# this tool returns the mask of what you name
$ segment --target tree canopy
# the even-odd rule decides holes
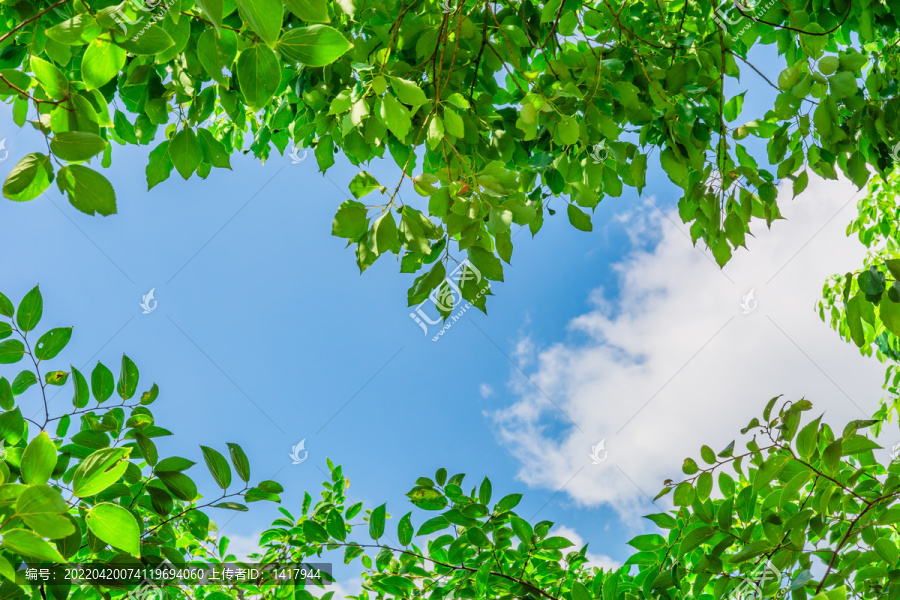
[[[564,0],[505,2],[434,0],[5,0],[0,5],[0,97],[11,99],[15,121],[43,132],[48,144],[21,158],[2,187],[5,197],[18,201],[35,200],[54,182],[76,208],[89,214],[115,214],[119,200],[102,170],[112,165],[114,144],[148,146],[147,183],[152,189],[176,172],[184,179],[209,176],[213,168],[229,168],[232,154],[249,151],[261,160],[292,145],[313,148],[320,170],[327,171],[339,150],[356,166],[389,154],[403,172],[398,182],[381,182],[363,169],[348,185],[351,196],[337,208],[332,234],[347,239],[362,272],[383,254],[399,254],[403,273],[419,273],[407,294],[411,306],[437,291],[446,318],[454,301],[446,283],[449,263],[463,258],[478,277],[460,276],[462,298],[485,310],[486,280],[503,280],[503,263],[512,260],[514,225],[538,233],[545,218],[562,209],[575,229],[590,231],[591,213],[602,198],[644,188],[648,164],[659,164],[683,193],[677,208],[695,240],[708,244],[720,266],[744,243],[753,219],[780,219],[775,185],[788,178],[796,195],[807,186],[809,171],[832,180],[842,172],[861,188],[873,173],[883,176],[892,168],[892,150],[900,141],[897,89],[899,0],[789,0],[719,5],[709,1],[631,2]],[[749,122],[739,123],[745,93],[725,90],[752,83],[771,87],[772,106]],[[754,66],[754,50],[777,51],[781,65]],[[400,198],[400,186],[409,179],[421,198]],[[752,154],[764,146],[766,159],[761,166]]]
[[[808,400],[786,401],[776,397],[740,433],[752,435],[741,451],[734,441],[718,452],[705,445],[682,465],[683,479],[666,481],[657,499],[670,497],[674,508],[647,515],[652,530],[629,541],[635,551],[619,569],[590,566],[586,549],[553,532],[553,523],[516,512],[521,493],[496,498],[487,476],[476,485],[442,468],[418,479],[407,494],[413,510],[348,501],[348,480],[341,467],[328,461],[329,476],[316,503],[308,491],[298,507],[279,507],[280,515],[260,536],[257,551],[248,557],[251,565],[300,565],[342,560],[362,568],[363,588],[355,600],[419,599],[526,600],[738,600],[747,596],[819,600],[900,599],[900,460],[884,466],[873,458],[878,446],[866,433],[878,420],[851,421],[839,433],[819,418],[803,419],[812,406]],[[5,445],[0,460],[0,590],[3,599],[128,600],[152,582],[156,600],[194,598],[217,600],[247,596],[288,600],[330,600],[334,592],[321,587],[329,578],[226,580],[185,587],[170,577],[152,575],[154,567],[212,567],[237,560],[211,518],[224,511],[244,511],[256,501],[280,502],[281,485],[273,481],[253,482],[249,460],[238,444],[227,444],[227,455],[202,445],[200,454],[218,490],[203,494],[188,473],[197,463],[181,456],[161,457],[154,440],[173,434],[156,423],[150,407],[167,394],[156,386],[141,386],[139,368],[124,354],[118,376],[100,362],[87,375],[59,360],[72,336],[71,327],[43,327],[43,297],[36,287],[16,304],[0,293],[0,364],[12,370],[0,377],[0,434]],[[147,572],[148,577],[69,577],[64,567],[88,564]],[[27,578],[25,566],[64,571],[54,583]],[[47,401],[54,388],[70,390],[72,406]],[[28,390],[39,399],[37,413],[23,412]]]

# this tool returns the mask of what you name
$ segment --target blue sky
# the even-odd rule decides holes
[[[174,176],[148,193],[144,176],[147,149],[114,147],[112,168],[104,171],[117,190],[118,214],[104,218],[81,215],[52,187],[45,196],[29,203],[0,202],[2,268],[0,291],[16,300],[38,282],[45,298],[45,327],[75,325],[75,335],[61,359],[89,371],[98,359],[116,370],[123,351],[141,368],[141,389],[158,382],[162,393],[153,408],[158,423],[176,434],[159,442],[161,454],[200,459],[199,443],[225,450],[225,442],[239,442],[250,457],[254,480],[275,478],[285,486],[284,506],[296,510],[305,489],[316,492],[327,457],[344,466],[352,496],[375,505],[385,502],[396,519],[409,510],[404,495],[419,475],[431,476],[438,467],[467,474],[472,486],[488,474],[496,497],[525,490],[521,514],[554,521],[576,530],[595,552],[623,562],[629,553],[625,542],[640,531],[609,504],[562,492],[549,480],[529,479],[521,438],[511,445],[493,415],[535,392],[517,370],[545,374],[531,349],[563,344],[579,349],[590,336],[571,328],[573,320],[595,311],[594,290],[613,305],[622,298],[620,264],[636,252],[651,251],[661,236],[653,229],[644,237],[628,216],[640,203],[636,191],[626,189],[621,198],[604,198],[593,217],[593,233],[574,231],[560,210],[533,241],[527,231],[516,237],[512,265],[488,302],[488,317],[472,309],[436,343],[412,322],[405,300],[412,276],[399,274],[399,262],[385,257],[360,276],[352,251],[330,233],[332,217],[357,169],[341,157],[324,178],[311,155],[299,165],[275,154],[264,166],[251,157],[232,157],[233,171],[215,170],[206,181]],[[211,510],[211,515],[230,535],[252,536],[278,515],[273,506],[259,503],[248,514]],[[21,156],[44,145],[34,131],[18,131],[6,109],[0,117],[0,132],[11,155],[0,167],[3,178]],[[769,90],[748,68],[744,80],[731,94],[750,88],[740,122],[760,115]],[[645,195],[667,210],[677,201],[676,191],[652,159]],[[539,423],[542,439],[557,439],[570,428],[568,421],[552,414]],[[378,163],[368,169],[390,186],[398,175],[394,163]],[[303,438],[310,457],[301,465],[291,465],[290,449]],[[190,472],[202,489],[214,494],[214,484],[201,465]],[[157,309],[143,315],[138,302],[154,287]],[[644,491],[653,495],[663,483],[660,477]],[[68,387],[53,402],[70,402]],[[803,297],[807,311],[818,296]],[[622,399],[596,398],[596,406]],[[703,443],[688,435],[691,447]]]
[[[399,510],[418,475],[431,476],[438,467],[469,474],[475,484],[488,474],[498,496],[525,488],[513,478],[518,462],[496,442],[491,420],[482,414],[505,404],[503,389],[513,367],[508,356],[524,328],[537,337],[556,338],[570,317],[585,308],[590,289],[613,279],[608,265],[629,248],[625,231],[611,220],[635,198],[635,192],[602,202],[594,218],[595,232],[586,235],[571,228],[561,210],[533,240],[527,230],[517,237],[512,265],[488,302],[489,317],[473,310],[435,343],[410,319],[405,296],[412,277],[399,273],[399,262],[386,257],[360,276],[352,251],[329,233],[333,214],[357,169],[343,158],[327,175],[345,191],[318,172],[312,153],[299,165],[277,155],[264,165],[249,157],[233,157],[233,171],[216,171],[206,180],[172,178],[148,192],[144,178],[145,150],[115,147],[112,168],[104,171],[117,190],[118,214],[104,218],[79,214],[52,185],[46,196],[28,203],[0,202],[0,219],[7,224],[0,248],[5,257],[1,290],[15,301],[38,282],[45,299],[45,327],[74,324],[76,333],[61,359],[90,371],[98,359],[116,370],[124,351],[141,369],[141,388],[155,380],[162,392],[153,407],[157,422],[176,434],[159,442],[161,453],[199,459],[199,443],[224,449],[225,441],[240,442],[250,457],[254,478],[275,478],[285,486],[285,506],[297,506],[304,489],[314,490],[321,482],[326,456],[345,467],[354,497]],[[40,137],[26,130],[18,133],[6,114],[0,127],[11,156],[0,169],[4,178],[20,156],[41,145]],[[258,503],[250,513],[237,515],[226,531],[249,535],[263,528],[278,513]],[[574,525],[583,522],[585,535],[602,532],[611,514],[604,508],[564,517]],[[555,493],[543,490],[527,494],[523,506],[536,513]],[[542,509],[539,517],[559,521],[569,509],[555,500]],[[309,460],[292,466],[290,448],[305,437]],[[144,316],[138,302],[154,287],[157,309]],[[191,473],[211,493],[214,483],[200,466]],[[619,548],[628,535],[611,522],[612,536]],[[485,400],[478,390],[484,382],[499,392]],[[393,164],[371,167],[374,174],[397,172]],[[213,517],[223,524],[236,513],[222,511]],[[67,387],[53,402],[70,402]]]

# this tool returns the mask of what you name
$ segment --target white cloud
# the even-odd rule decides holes
[[[482,383],[479,387],[479,391],[482,398],[486,399],[492,396],[494,392],[493,387],[486,383]]]
[[[614,295],[599,289],[592,294],[593,309],[570,320],[570,330],[578,336],[538,348],[526,337],[516,352],[531,351],[530,381],[513,372],[511,385],[517,397],[512,404],[493,414],[500,439],[521,462],[518,477],[531,486],[561,489],[579,506],[609,504],[629,519],[641,513],[667,477],[677,479],[684,456],[698,457],[702,443],[720,451],[764,406],[768,399],[782,393],[789,399],[809,398],[831,424],[871,415],[881,395],[882,365],[863,357],[820,320],[814,309],[827,275],[857,269],[865,252],[857,240],[845,237],[846,224],[854,214],[856,188],[852,184],[812,178],[806,193],[792,201],[789,192],[780,194],[779,203],[788,221],[777,221],[769,231],[762,222],[755,222],[753,237],[721,272],[701,244],[693,247],[677,214],[663,215],[650,203],[620,219],[635,242],[635,249],[616,266],[620,286]],[[590,448],[604,438],[609,457],[599,465],[591,465]],[[740,303],[752,288],[757,306],[745,315]]]
[[[589,550],[586,554],[589,567],[597,567],[607,570],[616,570],[623,564],[606,555],[591,553]],[[584,547],[585,543],[584,539],[573,529],[569,527],[560,525],[555,525],[551,531],[551,535],[564,537],[572,541],[577,549]]]

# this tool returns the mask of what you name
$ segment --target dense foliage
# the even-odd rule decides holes
[[[181,177],[207,177],[213,168],[229,168],[231,154],[246,150],[263,160],[291,145],[313,147],[321,171],[330,168],[338,149],[357,166],[388,153],[403,172],[398,182],[380,182],[364,170],[348,185],[353,197],[337,210],[332,232],[353,244],[361,271],[385,253],[402,255],[401,271],[420,274],[408,293],[411,306],[441,286],[458,249],[487,280],[500,280],[513,252],[511,227],[527,226],[534,235],[547,217],[562,209],[576,229],[591,230],[590,213],[605,196],[621,196],[624,186],[642,190],[651,156],[683,191],[678,210],[695,238],[708,244],[720,265],[743,243],[753,216],[770,222],[779,217],[775,183],[790,178],[795,194],[805,189],[810,171],[829,179],[841,172],[863,187],[872,170],[882,175],[891,168],[891,150],[898,142],[898,0],[785,0],[718,6],[711,1],[627,2],[560,0],[485,3],[470,0],[5,0],[0,3],[0,96],[12,101],[15,121],[43,132],[48,144],[20,159],[2,188],[5,197],[22,202],[39,197],[54,181],[79,211],[109,215],[116,211],[115,191],[91,159],[108,168],[114,159],[110,142],[150,146],[147,186],[154,187],[176,170]],[[747,86],[764,80],[774,99],[770,110],[739,126],[745,92],[729,96],[725,87]],[[771,45],[782,61],[770,80],[751,62],[753,49]],[[484,310],[485,286],[463,276],[462,297]],[[421,199],[399,197],[400,184],[410,178]],[[752,139],[766,148],[766,166],[751,157]]]
[[[361,600],[376,598],[433,598],[585,600],[694,599],[710,600],[791,596],[792,600],[862,598],[900,599],[900,579],[897,524],[900,520],[900,461],[886,467],[874,460],[873,450],[880,447],[861,433],[875,421],[851,421],[839,435],[817,418],[801,424],[802,413],[811,409],[809,401],[782,402],[776,397],[765,408],[762,421],[755,419],[742,431],[754,433],[744,452],[736,452],[734,441],[718,454],[706,445],[700,449],[701,462],[686,458],[682,471],[689,477],[680,483],[668,482],[660,497],[671,492],[676,509],[646,516],[662,531],[638,536],[628,543],[637,550],[618,570],[604,570],[588,565],[587,547],[577,549],[569,539],[553,535],[551,521],[531,523],[515,512],[522,494],[513,494],[492,502],[492,487],[487,477],[478,485],[465,485],[463,473],[448,477],[446,469],[439,469],[433,478],[421,477],[407,496],[420,511],[409,511],[396,521],[396,544],[386,528],[387,509],[384,504],[367,511],[368,537],[349,527],[362,505],[345,506],[347,482],[340,467],[332,467],[333,480],[310,512],[306,499],[299,525],[282,518],[261,536],[267,555],[278,554],[287,544],[298,557],[316,556],[324,550],[342,549],[346,563],[360,559],[365,570]]]
[[[900,414],[900,233],[898,229],[898,193],[900,189],[900,174],[895,172],[884,178],[873,179],[869,186],[869,194],[858,202],[858,215],[847,228],[848,235],[856,234],[868,251],[861,270],[831,277],[824,285],[823,298],[819,305],[820,316],[832,325],[844,339],[855,344],[864,355],[874,356],[886,363],[885,388],[890,393],[875,416],[892,420],[894,412]]]
[[[87,375],[55,362],[72,336],[72,327],[54,327],[39,335],[37,328],[44,312],[40,288],[34,287],[17,306],[0,293],[0,365],[26,364],[13,378],[0,377],[0,435],[3,444],[0,465],[0,597],[46,599],[48,592],[54,600],[100,598],[144,583],[138,579],[127,586],[113,582],[72,585],[42,585],[42,580],[27,581],[20,564],[49,565],[94,563],[124,566],[136,563],[138,558],[151,567],[165,563],[179,568],[192,559],[214,563],[228,559],[227,540],[216,542],[216,528],[204,509],[248,510],[243,502],[280,501],[281,486],[272,480],[251,486],[249,460],[237,444],[227,444],[231,463],[216,449],[201,446],[203,459],[221,492],[204,499],[187,473],[196,462],[177,456],[161,458],[154,440],[172,434],[156,424],[150,408],[160,391],[155,384],[138,395],[139,370],[124,354],[118,378],[101,362]],[[71,387],[71,406],[50,402],[54,388]],[[23,400],[29,390],[37,391],[39,408],[30,416]],[[205,592],[212,593],[217,586],[209,586]]]

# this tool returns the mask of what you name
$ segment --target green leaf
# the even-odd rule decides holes
[[[430,117],[427,138],[428,146],[433,149],[437,148],[441,142],[445,139],[444,127],[442,121],[438,115],[435,114]]]
[[[746,91],[731,98],[724,106],[724,117],[728,122],[735,121],[741,113],[743,102]]]
[[[245,512],[250,510],[246,505],[234,502],[227,501],[229,502],[221,502],[212,506],[215,508],[220,508],[238,511]]]
[[[386,505],[382,503],[382,505],[372,510],[369,521],[369,535],[376,541],[381,538],[384,533],[386,512]]]
[[[90,508],[85,519],[89,530],[97,537],[115,548],[125,551],[140,558],[140,528],[134,516],[127,509],[112,503],[100,503]]]
[[[168,149],[168,156],[179,173],[186,181],[196,170],[202,161],[203,155],[202,148],[195,133],[190,127],[185,127],[176,133],[171,140]]]
[[[158,386],[154,383],[149,390],[145,392],[141,395],[140,404],[145,406],[154,402],[158,396],[159,390]]]
[[[159,183],[167,179],[174,167],[174,165],[169,155],[170,140],[164,140],[149,153],[149,160],[145,172],[149,190]]]
[[[398,536],[400,544],[407,547],[411,542],[414,530],[411,521],[411,517],[412,513],[410,512],[403,516],[398,524]]]
[[[627,542],[629,545],[640,551],[655,550],[663,547],[667,544],[665,540],[660,534],[647,534],[643,535],[639,535]]]
[[[188,476],[178,472],[161,471],[157,468],[156,473],[165,486],[173,495],[182,500],[189,502],[197,498],[197,489],[195,484]]]
[[[511,494],[502,498],[495,506],[495,512],[502,513],[512,509],[513,508],[518,505],[522,498],[522,494]]]
[[[461,138],[465,136],[465,128],[463,119],[456,112],[446,107],[444,109],[444,124],[446,132],[454,137]]]
[[[24,520],[26,525],[42,536],[54,539],[63,538],[75,532],[75,528],[70,520],[63,515],[68,508],[60,493],[46,485],[32,485],[23,491],[16,502],[16,515]]]
[[[391,86],[398,99],[405,104],[415,107],[424,104],[428,101],[427,97],[422,89],[413,82],[409,80],[396,77],[389,77]]]
[[[175,45],[175,42],[169,34],[161,27],[155,24],[141,30],[140,35],[126,36],[120,40],[118,39],[114,40],[117,45],[134,55],[155,55],[164,53]]]
[[[51,39],[62,44],[69,45],[80,45],[90,43],[102,33],[102,29],[97,25],[95,19],[88,14],[81,14],[49,28],[45,31],[46,35]]]
[[[57,564],[67,564],[66,559],[58,552],[56,548],[34,532],[23,529],[8,530],[4,533],[2,543],[3,547],[13,552],[29,557],[35,558],[39,560]]]
[[[73,492],[78,498],[90,497],[104,490],[119,480],[128,466],[127,459],[130,453],[130,448],[106,448],[95,451],[80,463],[75,472],[73,479]]]
[[[797,449],[799,453],[803,458],[807,459],[812,456],[816,449],[816,447],[821,416],[809,423],[802,428],[797,436],[796,441]]]
[[[325,528],[313,521],[307,520],[302,523],[301,526],[302,531],[309,541],[323,543],[329,541],[329,535]]]
[[[213,30],[207,29],[200,37],[197,43],[197,53],[199,61],[208,74],[219,83],[224,85],[228,85],[228,77],[224,76],[222,72],[223,68],[232,69],[233,63],[237,55],[237,37],[235,33],[229,30],[220,30],[218,34]]]
[[[115,388],[115,381],[112,372],[102,363],[98,362],[93,371],[91,377],[91,386],[94,398],[100,403],[104,402],[110,398]]]
[[[52,153],[63,160],[72,161],[82,161],[87,160],[103,151],[109,143],[101,137],[93,133],[72,131],[57,133],[51,141],[50,146]]]
[[[248,104],[255,109],[261,109],[268,105],[276,92],[281,79],[281,66],[277,57],[273,51],[265,45],[257,44],[243,50],[240,54],[237,61],[237,71],[240,90]]]
[[[893,542],[886,538],[881,538],[874,541],[873,548],[877,555],[891,567],[895,566],[900,556],[897,546]]]
[[[196,463],[185,458],[179,457],[169,457],[162,460],[156,465],[156,471],[180,472],[188,469],[196,464]]]
[[[55,328],[43,334],[39,339],[35,347],[34,353],[37,359],[42,360],[48,360],[54,358],[63,350],[70,340],[72,333],[72,327],[65,328]]]
[[[480,275],[489,280],[496,281],[503,281],[503,276],[502,265],[499,259],[492,253],[482,248],[473,246],[467,249],[469,259],[472,265]]]
[[[579,125],[577,120],[573,117],[568,115],[564,115],[559,120],[556,132],[557,132],[559,142],[563,145],[572,145],[577,143],[579,139]]]
[[[281,31],[283,18],[284,6],[281,0],[235,0],[242,17],[252,30],[270,46],[276,42]]]
[[[305,27],[294,28],[286,32],[277,43],[277,47],[284,57],[289,60],[313,67],[321,67],[332,63],[346,53],[353,45],[336,29],[330,26],[318,24]]]
[[[572,594],[572,600],[593,600],[593,596],[585,585],[579,581],[575,581],[572,585],[571,596]]]
[[[409,110],[404,106],[393,96],[386,95],[379,104],[379,115],[382,121],[387,127],[399,140],[403,141],[408,134],[411,126],[411,120]]]
[[[540,544],[540,547],[544,549],[560,549],[574,546],[573,542],[561,536],[545,538]]]
[[[412,504],[425,510],[440,510],[447,506],[447,499],[437,490],[430,487],[418,486],[407,494]]]
[[[879,317],[887,330],[896,335],[900,336],[900,304],[891,302],[887,295],[883,295],[879,304]]]
[[[0,342],[0,364],[13,364],[21,360],[25,352],[25,347],[22,341],[14,339]]]
[[[367,216],[367,210],[364,204],[351,200],[346,200],[340,205],[333,221],[332,230],[332,235],[339,237],[351,239],[356,239],[365,234],[368,229],[369,222]]]
[[[64,73],[57,67],[51,63],[33,55],[30,60],[31,69],[34,72],[35,78],[46,93],[48,97],[54,100],[62,100],[68,95],[69,83]]]
[[[490,501],[492,493],[492,485],[489,479],[485,477],[482,482],[481,486],[479,487],[479,491],[478,495],[480,503],[484,505],[488,505]]]
[[[222,21],[224,14],[224,0],[196,0],[197,5],[201,8],[204,14],[210,19],[214,26],[217,33],[222,33]]]
[[[872,440],[862,435],[854,434],[849,436],[842,441],[841,448],[843,456],[859,454],[872,450],[883,448]]]
[[[9,411],[13,409],[15,405],[15,400],[10,383],[5,377],[0,377],[0,407],[7,411]]]
[[[208,469],[212,475],[218,486],[225,490],[230,485],[232,477],[231,469],[227,461],[223,455],[214,449],[204,446],[200,446]]]
[[[227,443],[228,448],[231,461],[240,479],[246,483],[250,481],[250,467],[248,458],[240,446],[234,443]]]
[[[347,533],[345,523],[339,511],[337,510],[333,510],[328,513],[326,520],[326,528],[328,533],[335,538],[342,541],[346,539]]]
[[[119,395],[123,400],[127,400],[133,397],[136,392],[139,378],[138,368],[132,360],[123,354],[121,365],[119,378],[117,386],[117,391]]]
[[[325,0],[284,0],[285,6],[296,16],[302,21],[313,23],[326,23],[330,22],[330,18],[328,14],[327,5]]]
[[[76,408],[84,408],[88,403],[90,398],[90,394],[87,382],[84,376],[76,369],[72,366],[73,384],[74,389],[73,404]]]
[[[115,193],[111,184],[105,177],[96,171],[82,165],[68,165],[60,170],[58,184],[61,190],[67,192],[70,203],[79,210],[89,215],[99,214],[106,216],[116,213],[117,209]]]
[[[23,482],[30,484],[46,484],[52,473],[57,461],[57,449],[47,433],[43,431],[30,441],[23,452],[20,466]]]
[[[21,159],[8,175],[3,185],[3,195],[10,200],[19,201],[29,201],[35,199],[47,189],[53,179],[53,170],[48,156],[40,153],[30,153]]]
[[[571,202],[567,207],[567,215],[570,222],[576,229],[587,232],[592,231],[592,223],[589,215],[573,204]]]
[[[14,395],[20,395],[33,385],[38,383],[37,375],[33,372],[29,370],[24,370],[17,375],[12,383],[12,391]]]
[[[139,431],[132,431],[131,435],[133,435],[137,444],[138,449],[141,455],[151,467],[158,463],[158,451],[155,444],[150,438]]]
[[[12,318],[14,314],[14,306],[7,296],[1,293],[0,294],[0,315]]]
[[[81,62],[81,76],[88,90],[99,88],[118,75],[124,67],[126,59],[126,51],[112,43],[101,39],[96,39],[88,45]]]
[[[734,563],[741,563],[756,557],[766,552],[771,548],[771,544],[765,540],[759,540],[750,542],[745,545],[735,554],[728,559],[729,562]]]
[[[523,519],[515,515],[510,515],[509,519],[511,527],[514,532],[521,541],[527,544],[531,543],[534,532],[533,529],[529,523]]]
[[[38,325],[43,313],[43,301],[39,286],[35,286],[24,296],[17,309],[16,316],[16,321],[20,330],[25,333],[31,331]]]
[[[831,92],[835,99],[843,99],[855,95],[858,89],[856,77],[853,73],[846,71],[840,71],[829,77],[829,84]]]
[[[861,302],[866,302],[866,300],[855,294],[847,303],[846,310],[847,323],[852,341],[860,348],[866,344],[865,335],[862,323],[860,306]],[[900,316],[899,314],[896,326],[900,329]]]
[[[381,187],[377,180],[370,174],[365,171],[363,171],[354,176],[349,185],[349,188],[354,197],[358,199]]]
[[[375,222],[373,227],[375,238],[375,251],[379,255],[389,251],[398,243],[399,236],[395,220],[390,210],[386,210]]]

